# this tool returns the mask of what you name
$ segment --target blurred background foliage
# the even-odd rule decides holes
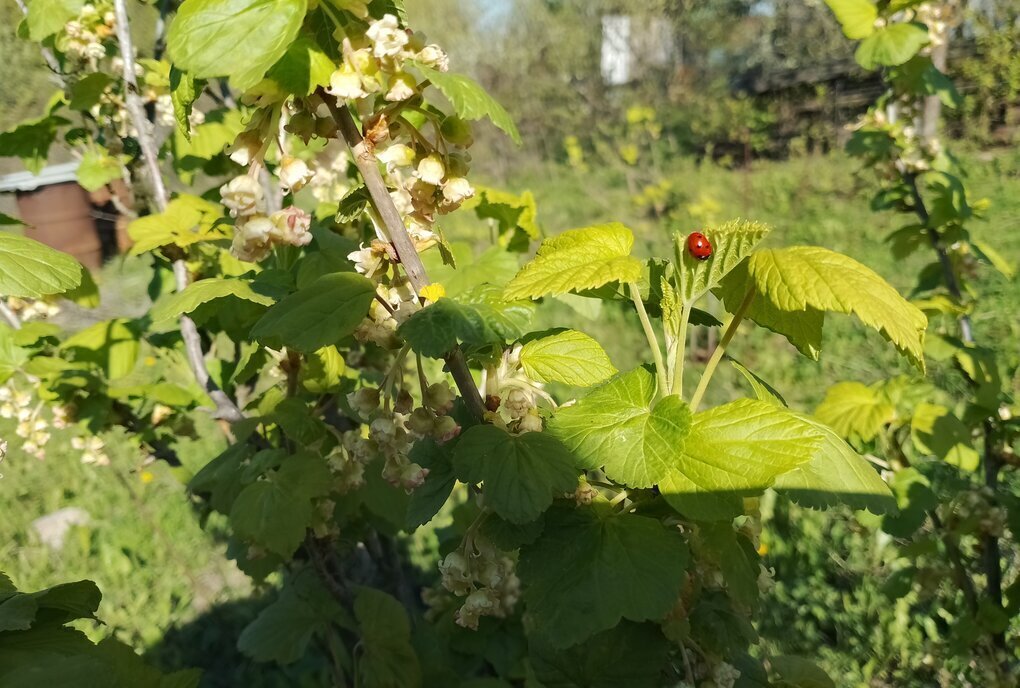
[[[475,76],[516,118],[526,143],[520,150],[493,130],[485,130],[474,156],[478,178],[489,185],[536,195],[541,228],[549,234],[598,221],[619,220],[634,228],[647,254],[671,235],[741,215],[772,223],[782,244],[817,244],[841,251],[872,267],[909,295],[922,261],[896,261],[882,240],[897,220],[869,209],[875,183],[841,152],[850,123],[882,92],[878,78],[855,67],[852,47],[821,0],[407,0],[412,22],[450,50],[454,70]],[[25,590],[80,577],[94,578],[106,596],[100,613],[119,638],[167,666],[203,666],[208,686],[315,685],[315,666],[274,671],[248,663],[233,646],[240,629],[259,611],[274,582],[257,591],[228,561],[215,529],[201,530],[182,484],[162,462],[145,463],[125,437],[110,437],[110,466],[85,466],[70,445],[41,462],[13,454],[0,467],[0,566]],[[904,550],[887,547],[886,538],[865,515],[834,512],[820,515],[777,500],[766,505],[766,560],[779,582],[767,595],[760,631],[771,653],[817,656],[839,686],[954,686],[927,600],[897,587],[896,571],[905,569]],[[949,70],[963,94],[963,106],[947,114],[949,134],[959,139],[974,194],[992,201],[988,218],[971,229],[1016,265],[1020,252],[1020,0],[972,1],[965,26],[950,48]],[[732,353],[783,392],[792,406],[811,411],[837,379],[874,383],[900,364],[871,334],[833,320],[819,365],[799,358],[779,338],[757,331]],[[0,59],[6,71],[0,89],[0,130],[37,113],[53,91],[44,65],[31,44],[14,40],[20,13],[15,3],[0,3]],[[1020,362],[1020,285],[989,270],[978,282],[983,297],[973,319],[983,338],[1002,343],[1011,370]],[[608,305],[588,312],[563,305],[546,315],[550,326],[570,326],[598,337],[622,371],[637,363],[644,343],[632,338],[638,328],[618,326],[627,314]],[[627,79],[606,79],[603,62],[606,16],[628,16],[634,35]],[[108,265],[100,276],[109,310],[131,312],[144,291],[130,286],[138,267],[124,259]],[[32,522],[66,506],[88,511],[89,522],[73,527],[59,552],[41,543]],[[469,212],[451,217],[446,233],[469,245],[490,232]],[[435,570],[435,536],[407,543],[424,571]],[[196,422],[195,455],[212,456],[215,431]],[[714,390],[718,402],[745,383],[733,370]],[[696,334],[702,362],[712,349],[714,332]]]

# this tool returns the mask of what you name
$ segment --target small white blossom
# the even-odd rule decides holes
[[[390,87],[385,96],[385,100],[389,102],[398,102],[407,100],[413,97],[416,93],[417,81],[409,74],[402,72],[393,76],[390,83]]]
[[[265,212],[265,202],[264,191],[259,181],[250,175],[244,175],[235,178],[220,188],[223,205],[227,207],[232,217],[243,217]]]
[[[419,161],[416,177],[423,182],[435,186],[439,186],[442,182],[446,172],[445,166],[441,158],[438,154],[433,154]]]
[[[366,33],[366,37],[374,43],[373,51],[375,56],[380,59],[399,55],[410,40],[407,32],[400,28],[397,17],[391,14],[386,14],[383,18],[372,23]]]
[[[449,69],[449,59],[447,54],[442,48],[435,44],[431,44],[422,49],[416,56],[417,61],[440,72],[447,72]]]
[[[446,180],[443,186],[443,196],[450,204],[458,204],[475,196],[475,191],[468,180],[462,177],[453,177]]]
[[[291,156],[283,156],[277,170],[277,174],[281,182],[281,186],[285,192],[295,193],[309,183],[314,176],[314,172],[311,171],[305,161]]]

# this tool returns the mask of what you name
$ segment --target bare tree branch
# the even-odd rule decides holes
[[[378,161],[370,144],[364,139],[347,107],[337,105],[336,100],[320,89],[319,95],[326,104],[337,123],[341,134],[350,149],[372,199],[372,203],[381,219],[399,260],[417,294],[431,282],[416,248],[395,205],[380,171]],[[446,357],[447,366],[469,409],[476,418],[483,419],[485,412],[484,403],[461,350],[457,348]]]
[[[125,84],[125,102],[128,113],[136,131],[156,210],[164,212],[169,202],[169,195],[159,166],[158,151],[152,131],[152,125],[145,113],[144,105],[140,97],[134,67],[135,55],[125,0],[115,0],[116,30],[124,66],[123,77]],[[210,376],[205,362],[200,335],[194,322],[187,316],[181,316],[180,321],[181,333],[190,367],[196,379],[216,405],[218,417],[231,422],[236,422],[244,419],[244,414],[232,399],[217,386]],[[191,281],[186,262],[181,258],[173,263],[176,290],[183,291]]]

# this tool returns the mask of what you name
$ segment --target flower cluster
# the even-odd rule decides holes
[[[377,286],[376,291],[379,298],[371,304],[369,313],[355,331],[355,337],[362,342],[370,342],[387,349],[399,348],[399,340],[396,333],[398,327],[421,308],[408,281],[402,277],[394,277],[388,286],[381,284]],[[388,264],[381,259],[372,267],[373,258],[367,257],[364,263],[357,264],[358,270],[369,269],[377,271],[361,273],[371,277]],[[385,245],[374,243],[372,247],[362,251],[374,252],[378,251],[385,252]]]
[[[232,217],[236,218],[234,238],[231,250],[234,256],[243,261],[258,262],[265,259],[276,245],[307,246],[313,237],[310,232],[311,218],[306,212],[294,206],[267,215],[265,196],[261,183],[251,175],[244,175],[235,178],[220,188],[222,201]]]
[[[115,36],[116,17],[111,7],[104,6],[98,7],[94,4],[89,3],[83,5],[77,18],[67,22],[62,33],[58,38],[57,47],[68,56],[78,61],[95,67],[96,63],[107,55],[106,41]]]
[[[538,403],[541,398],[555,408],[555,403],[551,396],[543,390],[542,384],[528,377],[520,363],[521,345],[505,351],[498,368],[486,371],[485,382],[487,401],[490,407],[489,420],[514,432],[542,432],[543,423],[538,411]]]
[[[87,465],[106,466],[110,464],[110,460],[106,452],[106,444],[99,436],[93,435],[85,437],[76,437],[72,438],[71,443],[72,448],[82,452],[81,458],[81,462]]]
[[[11,381],[0,387],[0,418],[17,420],[16,435],[23,440],[22,449],[39,460],[46,459],[46,449],[51,439],[51,429],[63,429],[68,427],[69,415],[67,408],[58,405],[49,407],[42,401],[37,401],[35,395],[30,391],[18,389]],[[48,408],[49,417],[45,414]]]
[[[377,455],[384,458],[383,478],[391,484],[410,492],[423,484],[429,471],[407,458],[412,444],[412,436],[407,426],[409,408],[403,404],[399,410],[380,408],[380,395],[377,389],[363,388],[347,396],[352,409],[368,422],[367,438],[359,429],[344,434],[344,446],[354,460],[363,465],[370,463]]]
[[[6,301],[7,306],[23,323],[31,320],[53,318],[61,312],[60,308],[55,304],[40,300],[23,299],[15,297],[9,297]]]
[[[477,631],[480,616],[503,618],[512,611],[520,596],[520,583],[514,571],[514,560],[484,539],[476,535],[465,539],[462,547],[447,555],[439,566],[442,584],[445,589],[457,596],[466,598],[455,616],[456,624]]]

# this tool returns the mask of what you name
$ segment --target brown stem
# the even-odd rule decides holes
[[[318,93],[330,111],[339,128],[341,135],[349,147],[371,197],[373,205],[395,250],[399,261],[416,293],[420,293],[431,282],[420,256],[391,197],[379,168],[379,164],[372,147],[363,137],[347,106],[339,106],[335,99],[320,89]],[[484,418],[485,406],[462,352],[458,347],[445,357],[447,366],[471,413],[479,420]]]

